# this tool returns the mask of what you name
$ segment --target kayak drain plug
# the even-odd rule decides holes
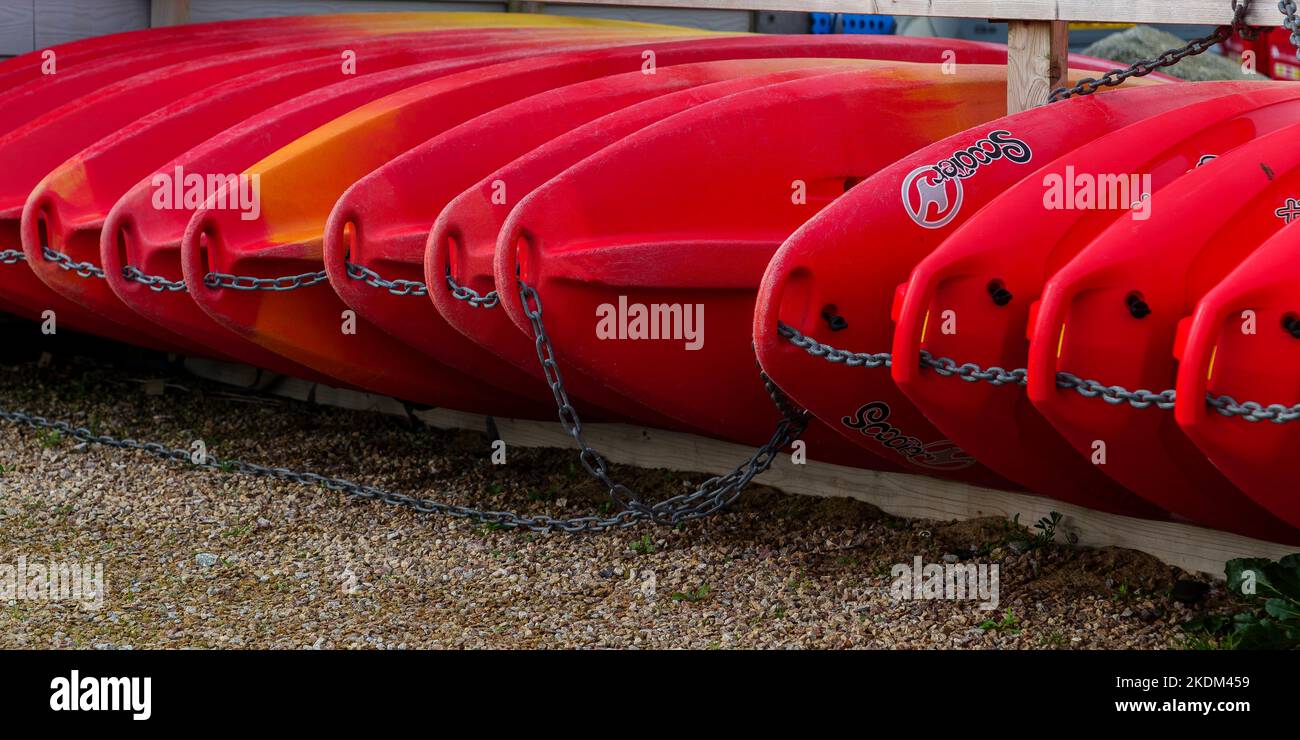
[[[1294,313],[1287,313],[1282,320],[1282,327],[1293,337],[1300,340],[1300,316]]]
[[[836,306],[832,304],[824,307],[821,313],[821,317],[826,321],[831,331],[839,331],[847,328],[848,324],[846,319],[836,313]]]
[[[1131,292],[1126,298],[1126,304],[1132,316],[1137,319],[1142,319],[1151,314],[1152,311],[1147,303],[1143,299],[1140,293],[1136,292]]]
[[[996,306],[1002,307],[1008,305],[1013,298],[1013,294],[1006,288],[1004,283],[1000,280],[994,279],[987,284],[987,290]]]

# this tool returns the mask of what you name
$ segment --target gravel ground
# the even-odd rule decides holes
[[[7,648],[456,648],[603,647],[690,648],[1168,648],[1184,644],[1180,623],[1227,598],[1218,585],[1191,607],[1169,595],[1204,589],[1178,580],[1197,580],[1138,552],[1051,544],[1029,549],[1030,535],[1002,520],[943,522],[896,519],[860,502],[791,496],[759,487],[744,496],[733,513],[670,530],[646,525],[605,535],[523,534],[346,499],[330,491],[193,469],[118,450],[95,449],[0,421],[0,563],[72,561],[103,563],[107,585],[98,610],[65,601],[16,600],[0,604],[0,647]],[[186,447],[199,438],[221,456],[299,467],[456,502],[561,514],[589,513],[603,498],[568,450],[511,450],[509,466],[492,466],[485,436],[415,428],[388,417],[239,394],[185,375],[122,369],[62,357],[51,362],[0,365],[0,406],[74,420],[104,433],[132,435]],[[1001,602],[996,612],[980,611],[973,601],[899,600],[890,595],[891,567],[916,558],[998,564]],[[664,496],[704,477],[675,472],[619,468],[649,495]]]

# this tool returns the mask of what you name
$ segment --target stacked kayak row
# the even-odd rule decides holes
[[[1296,143],[1300,90],[1284,83],[1165,84],[1162,78],[1000,119],[1006,100],[1005,47],[944,39],[750,35],[534,15],[417,13],[296,18],[189,26],[89,40],[1,63],[0,310],[151,348],[241,362],[311,380],[474,413],[553,420],[558,396],[589,420],[624,421],[762,445],[779,420],[754,363],[814,418],[804,436],[809,457],[857,467],[929,474],[1146,517],[1170,517],[1295,542],[1300,506],[1289,493],[1300,408],[1269,403],[1300,396],[1300,274],[1284,226],[1300,214]],[[1108,196],[1135,177],[1115,208],[1079,204],[1077,184],[1101,181]],[[1097,59],[1071,58],[1074,79],[1111,67]],[[1230,332],[1247,311],[1257,332]],[[1050,197],[1052,178],[1061,179],[1062,207]]]

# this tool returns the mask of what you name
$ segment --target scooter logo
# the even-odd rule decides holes
[[[924,228],[937,229],[947,225],[957,214],[963,201],[963,187],[960,179],[937,181],[938,174],[934,167],[928,165],[919,168],[910,173],[903,183],[902,192],[904,206],[913,221]]]
[[[924,228],[935,229],[944,227],[954,219],[962,206],[964,195],[963,181],[971,178],[983,167],[1003,158],[1015,164],[1024,164],[1032,160],[1032,151],[1028,144],[1004,130],[997,130],[936,164],[922,166],[909,173],[902,183],[901,192],[904,208],[915,223]]]
[[[862,434],[878,442],[886,449],[894,451],[915,466],[933,470],[960,470],[974,465],[976,460],[951,441],[946,439],[926,443],[916,437],[908,435],[900,428],[889,422],[893,410],[886,402],[874,401],[858,407],[853,416],[845,416],[840,420],[846,427],[858,430]]]

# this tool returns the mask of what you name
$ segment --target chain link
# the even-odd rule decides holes
[[[1298,9],[1296,0],[1281,0],[1278,7],[1284,16],[1283,26],[1291,32],[1290,40],[1293,45],[1297,47],[1297,58],[1300,58],[1300,11]]]
[[[1086,380],[1067,372],[1057,372],[1056,382],[1058,387],[1073,390],[1086,397],[1091,398],[1099,397],[1108,403],[1114,405],[1125,403],[1135,408],[1144,409],[1153,406],[1163,410],[1173,409],[1177,392],[1172,389],[1156,392],[1143,389],[1129,390],[1121,386],[1103,384],[1094,380]]]
[[[311,287],[328,281],[328,273],[323,270],[318,272],[311,272],[298,275],[269,278],[246,276],[237,276],[232,274],[212,272],[205,275],[203,279],[204,285],[212,289],[222,288],[240,291],[260,291],[283,292]]]
[[[722,509],[735,500],[752,479],[769,468],[781,450],[799,438],[808,425],[810,417],[807,412],[793,407],[765,373],[759,373],[766,390],[782,417],[769,441],[757,449],[744,463],[725,475],[709,479],[693,492],[672,497],[654,504],[645,503],[639,494],[611,479],[605,459],[587,443],[580,418],[567,393],[553,346],[545,330],[542,303],[536,290],[522,280],[518,280],[521,301],[534,333],[536,350],[547,383],[553,394],[561,424],[580,448],[579,459],[590,474],[606,487],[611,498],[623,508],[641,513],[659,524],[672,525],[706,516]]]
[[[968,362],[960,364],[947,357],[935,358],[927,351],[922,350],[920,360],[922,367],[928,367],[943,377],[956,377],[968,382],[987,382],[995,386],[1005,385],[1027,385],[1027,369],[1021,368],[1010,371],[994,365],[986,369],[977,364]]]
[[[778,322],[778,334],[795,346],[805,350],[810,355],[821,358],[833,363],[841,363],[850,367],[864,367],[871,368],[890,367],[892,363],[891,355],[887,352],[873,354],[848,352],[816,341],[783,322]]]
[[[1265,405],[1255,402],[1245,402],[1239,403],[1229,396],[1224,395],[1216,397],[1210,396],[1207,400],[1208,404],[1221,414],[1230,417],[1238,417],[1250,422],[1269,421],[1276,423],[1282,423],[1300,420],[1300,403],[1289,407],[1282,404]]]
[[[139,451],[167,461],[192,465],[205,470],[268,478],[341,492],[355,500],[372,500],[411,509],[419,513],[443,515],[474,520],[504,528],[523,529],[540,532],[559,531],[573,533],[594,531],[631,526],[647,518],[642,513],[626,510],[605,518],[591,516],[560,519],[544,515],[528,516],[443,503],[337,478],[279,467],[270,467],[237,460],[225,461],[214,455],[206,455],[197,460],[190,450],[97,434],[84,427],[76,427],[66,422],[0,409],[0,419],[38,429],[56,431],[63,435],[86,443],[119,449]]]
[[[481,294],[466,286],[459,285],[452,277],[450,267],[448,267],[445,275],[447,284],[453,298],[466,302],[472,307],[489,309],[499,305],[499,296],[496,290],[491,291],[486,294]]]
[[[385,289],[390,293],[397,296],[428,296],[427,285],[423,282],[400,279],[396,280],[388,280],[369,268],[349,262],[346,265],[347,274],[351,279],[363,282],[372,287]]]
[[[1233,17],[1230,25],[1220,26],[1210,35],[1195,39],[1182,47],[1166,51],[1154,59],[1138,61],[1127,68],[1108,71],[1099,78],[1085,78],[1072,87],[1064,87],[1053,90],[1049,96],[1048,103],[1055,102],[1075,96],[1093,94],[1103,87],[1117,86],[1131,78],[1146,76],[1161,68],[1172,66],[1186,58],[1199,55],[1226,41],[1234,32],[1249,40],[1257,37],[1260,31],[1245,24],[1250,0],[1233,0]],[[1287,18],[1294,24],[1294,0],[1283,0],[1280,6],[1287,15],[1285,6],[1288,2],[1293,7]]]
[[[1159,392],[1141,389],[1131,390],[1115,385],[1106,385],[1094,380],[1087,380],[1061,370],[1056,377],[1057,387],[1074,390],[1085,397],[1100,398],[1113,405],[1124,403],[1139,409],[1154,407],[1167,410],[1175,406],[1176,391],[1172,389]],[[958,363],[946,357],[937,358],[922,349],[919,363],[945,377],[956,377],[968,382],[987,382],[993,385],[1027,385],[1027,368],[1009,370],[995,366],[984,368],[975,363]],[[803,349],[810,355],[850,366],[878,367],[889,364],[887,353],[874,354],[852,353],[815,341],[782,322],[778,322],[778,333],[796,347]],[[1231,396],[1207,396],[1207,403],[1225,416],[1239,417],[1249,421],[1269,421],[1280,423],[1300,420],[1300,404],[1288,407],[1282,404],[1265,405],[1255,402],[1236,402]],[[864,358],[873,360],[876,364],[868,364]]]
[[[78,262],[68,255],[45,246],[41,248],[44,260],[55,263],[61,269],[74,273],[79,277],[87,279],[93,278],[104,279],[105,275],[103,269],[91,262]]]
[[[764,373],[759,376],[782,417],[770,440],[730,473],[708,479],[694,492],[676,495],[651,505],[643,501],[640,495],[611,479],[607,461],[586,442],[579,415],[571,404],[542,321],[541,302],[535,291],[521,282],[521,297],[536,334],[539,359],[557,403],[560,421],[580,447],[579,460],[608,490],[609,497],[620,510],[611,515],[558,518],[543,515],[531,516],[444,503],[306,471],[260,465],[237,460],[226,461],[212,454],[196,459],[190,450],[97,434],[87,428],[0,408],[0,419],[38,429],[51,430],[89,444],[143,452],[167,461],[188,464],[211,471],[235,473],[321,487],[345,494],[354,499],[375,500],[425,513],[471,519],[503,528],[575,533],[602,531],[628,527],[647,520],[669,526],[708,516],[732,504],[755,477],[770,468],[779,453],[801,435],[810,420],[807,413],[792,406]],[[262,289],[283,290],[277,281],[268,281],[273,287]]]
[[[148,275],[135,266],[127,265],[122,268],[122,275],[125,280],[147,286],[152,292],[187,292],[187,287],[184,281],[173,281],[161,276]]]
[[[12,265],[24,262],[27,260],[24,252],[20,250],[2,250],[0,253],[0,265]]]

